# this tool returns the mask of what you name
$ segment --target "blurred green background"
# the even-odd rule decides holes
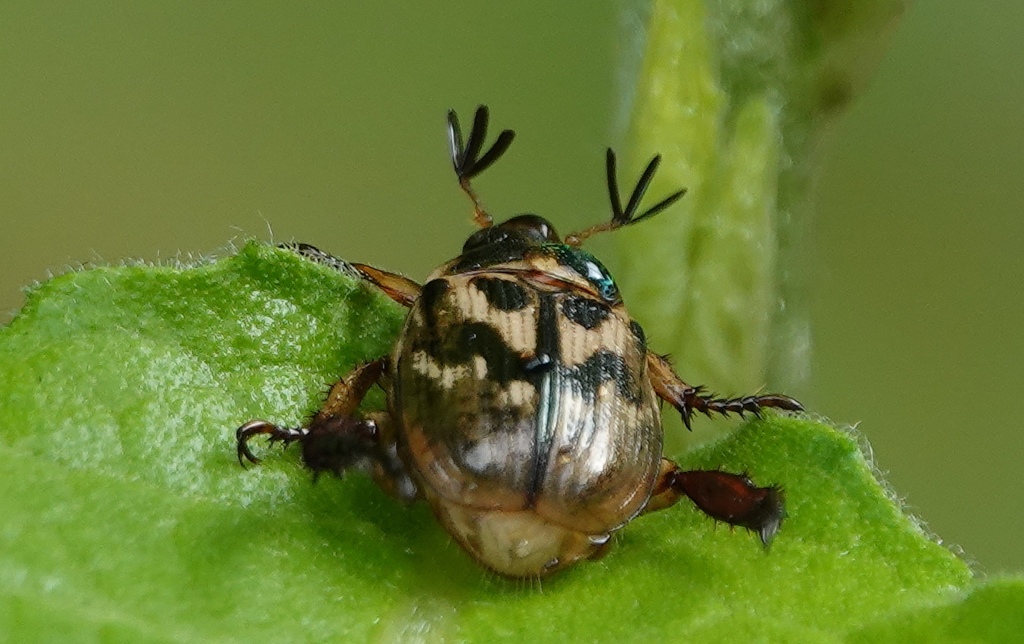
[[[514,11],[469,2],[384,10],[363,3],[330,8],[286,7],[281,3],[78,3],[60,7],[7,0],[0,9],[0,320],[8,320],[23,300],[18,288],[82,263],[180,259],[229,253],[229,243],[252,237],[308,241],[340,256],[421,277],[457,252],[471,227],[467,205],[450,174],[443,128],[444,111],[455,106],[467,117],[478,102],[491,104],[496,124],[519,130],[513,153],[477,184],[489,209],[499,217],[523,211],[543,212],[565,231],[607,217],[602,163],[604,146],[617,140],[627,120],[623,111],[640,45],[628,26],[636,15],[619,2],[519,2]],[[1024,380],[1024,262],[1021,258],[1024,148],[1024,2],[991,0],[983,12],[953,0],[930,0],[909,8],[867,91],[823,136],[811,228],[811,315],[815,338],[811,379],[797,393],[809,408],[841,424],[855,424],[871,443],[880,468],[910,509],[987,573],[1023,568],[1024,481],[1016,471],[1024,446],[1015,403]]]

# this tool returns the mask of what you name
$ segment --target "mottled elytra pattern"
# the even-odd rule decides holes
[[[468,322],[455,329],[450,333],[431,341],[426,338],[418,338],[410,343],[410,348],[423,352],[430,360],[431,364],[436,364],[441,368],[468,365],[479,360],[480,367],[473,366],[480,372],[480,377],[486,377],[496,383],[503,384],[516,379],[525,379],[525,375],[520,371],[522,362],[517,354],[511,350],[498,330],[483,322]],[[432,317],[426,310],[424,318]],[[417,365],[423,362],[419,359]]]
[[[562,305],[563,314],[570,320],[590,331],[600,325],[611,313],[610,307],[606,304],[591,298],[579,295],[565,295]]]
[[[648,495],[661,458],[659,418],[654,394],[645,384],[646,356],[636,345],[627,317],[603,303],[579,293],[553,292],[520,277],[451,275],[433,281],[448,281],[446,290],[429,282],[413,310],[395,358],[399,391],[416,391],[416,396],[401,396],[402,423],[408,428],[409,450],[434,492],[458,504],[518,511],[532,508],[553,521],[604,530],[631,518]],[[594,470],[585,465],[590,457],[616,462],[612,470]],[[613,435],[603,431],[609,417],[615,417],[627,430]],[[441,335],[427,328],[428,318],[446,331]]]

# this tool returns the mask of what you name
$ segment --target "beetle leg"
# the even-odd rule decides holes
[[[644,509],[645,513],[671,507],[684,495],[690,498],[700,510],[714,519],[745,528],[758,534],[765,548],[769,547],[785,516],[783,491],[778,487],[757,487],[746,474],[737,474],[714,470],[701,470],[683,471],[672,461],[662,458],[662,470],[651,497]]]
[[[700,386],[691,386],[682,381],[664,357],[648,352],[647,359],[651,382],[658,396],[673,405],[680,413],[686,428],[691,429],[691,418],[694,412],[700,412],[710,417],[713,412],[725,416],[732,412],[743,416],[748,412],[760,418],[761,408],[774,408],[792,411],[803,411],[803,406],[793,398],[779,394],[754,395],[734,398],[719,398],[707,392]]]
[[[236,432],[238,459],[244,466],[244,459],[257,464],[259,460],[248,447],[248,441],[259,434],[268,435],[270,442],[301,443],[303,463],[317,476],[325,470],[340,475],[346,470],[355,467],[369,471],[377,483],[386,491],[400,498],[411,499],[416,496],[416,487],[405,471],[398,454],[388,414],[382,412],[360,415],[356,409],[371,387],[381,381],[384,375],[387,360],[382,358],[362,365],[333,385],[322,407],[310,420],[307,428],[283,428],[261,420],[253,421],[242,426]]]
[[[255,420],[247,423],[238,428],[236,432],[238,463],[244,468],[246,460],[257,465],[261,460],[252,453],[248,446],[248,441],[258,435],[265,434],[269,436],[268,441],[272,443],[281,442],[285,446],[305,436],[308,430],[301,428],[283,428],[262,420]]]
[[[364,264],[355,263],[351,265],[358,272],[359,276],[375,285],[394,301],[406,307],[411,307],[419,296],[421,289],[419,284],[403,276],[380,270]]]
[[[324,251],[310,244],[295,242],[283,243],[277,247],[289,250],[313,262],[327,266],[347,276],[354,278],[360,278],[362,277],[358,270],[351,264]]]
[[[480,200],[471,184],[471,180],[490,166],[507,151],[515,135],[513,131],[508,129],[502,131],[489,149],[481,155],[486,136],[490,110],[485,106],[480,104],[475,113],[472,129],[464,146],[460,124],[454,110],[448,111],[448,129],[451,160],[461,188],[474,204],[474,221],[482,228],[490,227],[493,223],[491,216],[484,210]]]
[[[389,297],[398,303],[409,308],[417,298],[421,288],[419,284],[400,275],[380,270],[364,264],[350,263],[335,257],[309,244],[301,243],[286,243],[278,246],[290,250],[313,262],[325,265],[347,276],[368,281],[381,290]]]
[[[248,441],[258,435],[268,435],[270,443],[281,442],[286,446],[296,441],[308,444],[313,433],[329,427],[339,428],[343,423],[348,426],[346,431],[354,437],[361,435],[370,440],[376,429],[353,415],[359,404],[369,390],[383,375],[385,364],[384,358],[361,365],[332,386],[322,407],[310,420],[309,427],[297,428],[283,428],[262,420],[255,420],[243,425],[236,430],[237,450],[240,464],[244,465],[243,458],[255,464],[261,462],[248,448]]]

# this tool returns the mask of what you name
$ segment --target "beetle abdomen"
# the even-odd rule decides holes
[[[639,512],[648,498],[661,461],[660,420],[655,395],[646,381],[645,347],[642,336],[623,311],[586,294],[549,289],[514,274],[487,273],[440,277],[427,283],[412,310],[394,356],[396,416],[400,419],[409,464],[432,495],[461,507],[506,512],[531,511],[544,520],[583,535],[602,535],[622,525]]]
[[[512,577],[542,576],[569,566],[581,560],[601,556],[610,540],[610,534],[590,535],[547,520],[532,510],[484,510],[466,507],[446,499],[427,496],[438,518],[452,536],[478,561],[496,573]]]

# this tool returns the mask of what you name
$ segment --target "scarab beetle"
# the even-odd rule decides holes
[[[365,469],[385,491],[403,500],[425,499],[444,528],[480,564],[504,577],[542,576],[604,553],[613,533],[641,514],[671,506],[684,494],[709,516],[756,532],[767,546],[784,517],[782,490],[757,486],[745,475],[716,471],[684,471],[662,455],[661,400],[673,405],[689,428],[693,412],[757,414],[765,407],[801,411],[800,403],[782,394],[719,399],[681,381],[665,358],[649,351],[643,330],[627,313],[615,283],[603,265],[579,245],[591,235],[644,221],[667,208],[685,193],[682,189],[640,213],[639,205],[661,159],[653,157],[623,208],[618,188],[615,153],[608,149],[606,165],[612,219],[561,239],[550,222],[536,215],[519,215],[494,226],[470,182],[508,150],[515,133],[505,129],[483,154],[489,110],[480,106],[465,145],[455,112],[447,115],[451,157],[461,188],[473,202],[477,231],[468,237],[460,255],[435,270],[421,286],[403,277],[360,264],[350,265],[367,281],[410,310],[392,353],[362,365],[333,385],[322,408],[301,428],[284,428],[258,419],[237,429],[237,458],[258,462],[247,443],[256,435],[268,435],[271,442],[301,443],[303,463],[316,473]],[[387,392],[388,411],[363,414],[356,407],[375,384]],[[298,245],[295,251],[337,267],[349,266],[310,246]]]

